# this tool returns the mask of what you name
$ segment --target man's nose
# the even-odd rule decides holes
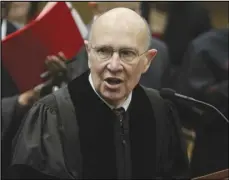
[[[118,53],[116,52],[115,51],[109,62],[108,66],[107,66],[109,70],[114,72],[122,70],[121,60]]]

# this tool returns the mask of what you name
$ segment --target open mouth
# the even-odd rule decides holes
[[[108,84],[113,85],[117,85],[122,83],[123,81],[121,79],[117,78],[109,77],[111,78],[106,78],[105,80]]]

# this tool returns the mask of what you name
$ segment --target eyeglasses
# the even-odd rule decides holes
[[[136,50],[127,48],[125,48],[117,50],[111,47],[107,46],[97,47],[93,47],[91,46],[92,49],[95,50],[96,55],[98,56],[101,61],[106,61],[113,57],[114,52],[118,52],[120,59],[124,62],[129,63],[133,62],[136,58],[142,56],[143,54],[147,52],[148,51],[146,51],[139,55],[139,54]]]

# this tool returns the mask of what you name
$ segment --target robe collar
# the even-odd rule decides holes
[[[72,81],[68,85],[69,93],[75,109],[79,131],[80,145],[83,162],[82,168],[83,170],[82,174],[83,178],[108,178],[117,179],[116,158],[113,127],[114,125],[115,115],[112,111],[95,93],[88,80],[89,74],[89,70]],[[129,125],[132,167],[132,178],[152,178],[156,176],[156,123],[152,107],[147,95],[141,86],[137,85],[133,90],[132,99],[128,111],[130,119],[129,120]]]

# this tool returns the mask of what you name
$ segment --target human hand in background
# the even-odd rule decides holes
[[[60,52],[56,55],[47,56],[46,61],[45,59],[45,63],[49,73],[48,73],[50,77],[62,76],[66,74],[67,72],[67,67],[65,62],[67,61],[67,60],[64,54],[62,53],[64,52]]]
[[[40,92],[42,88],[40,85],[38,86],[37,86],[33,89],[31,89],[19,95],[18,99],[18,103],[22,106],[24,106],[24,107],[33,105],[33,103],[37,101],[38,99],[39,101],[40,96]]]

